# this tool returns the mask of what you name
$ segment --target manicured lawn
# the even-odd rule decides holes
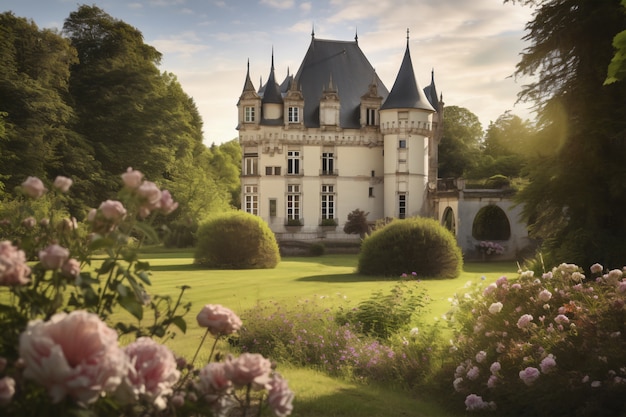
[[[229,307],[240,315],[258,302],[276,301],[282,304],[313,300],[331,303],[348,303],[354,306],[378,290],[386,292],[398,281],[394,278],[362,276],[355,273],[357,262],[357,255],[327,255],[320,257],[288,257],[283,259],[277,268],[269,270],[209,270],[193,265],[193,253],[177,251],[173,252],[156,251],[147,253],[141,258],[150,262],[153,271],[151,293],[156,294],[177,296],[177,287],[184,285],[192,287],[185,292],[184,301],[192,302],[193,306],[187,318],[188,332],[168,342],[173,351],[191,358],[204,332],[195,324],[195,315],[205,303],[217,303]],[[334,379],[314,370],[297,368],[279,364],[278,370],[290,381],[290,386],[296,393],[294,416],[313,417],[345,416],[350,417],[400,416],[414,417],[450,415],[431,400],[400,391]],[[518,267],[512,262],[502,263],[468,263],[460,277],[452,280],[422,280],[419,284],[424,286],[432,299],[429,314],[433,320],[438,319],[450,308],[449,299],[456,293],[462,293],[466,282],[483,280],[491,283],[503,274],[514,278]],[[198,361],[206,360],[211,341],[207,341]],[[229,347],[224,344],[219,347],[225,351]]]

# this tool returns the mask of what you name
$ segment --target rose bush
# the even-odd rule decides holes
[[[59,176],[48,187],[37,177],[28,177],[21,186],[21,197],[4,205],[0,222],[0,326],[4,334],[0,341],[0,416],[127,416],[226,415],[233,408],[241,415],[253,408],[268,407],[279,417],[291,414],[293,394],[269,360],[257,354],[228,355],[223,362],[212,362],[218,338],[237,332],[242,324],[238,316],[223,306],[207,304],[197,316],[197,323],[216,338],[207,362],[198,369],[194,366],[195,357],[190,361],[176,356],[163,342],[177,333],[184,333],[187,327],[185,316],[192,306],[182,300],[187,286],[181,287],[178,298],[149,294],[150,266],[139,259],[138,250],[145,239],[158,241],[158,233],[150,226],[156,216],[171,214],[178,206],[169,192],[144,179],[141,172],[129,168],[122,176],[123,187],[116,199],[107,200],[87,214],[85,224],[67,216],[66,204],[73,180]],[[148,326],[142,320],[147,309],[155,319]],[[113,324],[111,316],[120,317],[122,311],[126,311],[127,317]],[[124,336],[125,346],[118,341]],[[203,347],[204,337],[196,353]]]
[[[496,415],[555,416],[609,416],[624,415],[626,408],[626,281],[624,270],[616,269],[606,271],[597,263],[587,272],[572,264],[562,264],[537,277],[532,271],[520,272],[519,278],[509,281],[505,276],[484,288],[479,284],[455,300],[456,308],[449,317],[456,333],[450,355],[456,362],[456,369],[448,374],[450,385],[467,411],[492,412]]]

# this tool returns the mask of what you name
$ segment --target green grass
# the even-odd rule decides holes
[[[188,329],[187,333],[167,342],[174,351],[189,358],[193,355],[204,332],[195,324],[195,316],[204,304],[222,304],[240,314],[258,302],[274,301],[287,304],[322,298],[331,303],[335,300],[355,305],[368,298],[377,290],[389,291],[398,280],[356,274],[357,255],[327,255],[320,257],[285,257],[275,269],[261,270],[210,270],[194,265],[192,252],[149,251],[141,259],[150,262],[152,269],[152,286],[148,292],[155,294],[177,296],[177,287],[187,285],[191,287],[185,294],[184,300],[192,302],[193,306],[187,318]],[[293,416],[312,417],[324,416],[361,417],[394,416],[420,417],[427,416],[448,416],[449,412],[443,410],[433,401],[401,391],[332,378],[314,370],[291,367],[279,364],[278,370],[283,374],[296,394]],[[517,267],[513,262],[505,263],[470,263],[465,265],[463,273],[456,279],[442,279],[423,280],[419,283],[426,288],[432,300],[428,313],[433,320],[438,319],[450,308],[450,298],[456,293],[462,293],[467,281],[479,281],[484,277],[486,282],[492,282],[502,275],[516,276]],[[198,362],[206,360],[211,341],[206,341]],[[225,351],[229,346],[222,344],[220,348]]]

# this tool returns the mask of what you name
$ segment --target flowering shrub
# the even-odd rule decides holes
[[[456,363],[456,369],[450,372],[450,385],[465,404],[466,410],[486,412],[495,410],[495,415],[558,416],[576,416],[623,415],[626,410],[626,308],[626,278],[623,270],[604,271],[602,265],[594,264],[588,273],[573,264],[562,264],[548,272],[536,277],[532,271],[520,272],[519,278],[509,281],[505,276],[484,287],[480,285],[456,300],[459,305],[451,318],[455,323],[457,333],[451,354]]]
[[[483,254],[487,256],[494,255],[499,255],[504,253],[504,248],[499,244],[494,242],[488,241],[480,241],[478,245],[476,246],[479,253]]]
[[[4,334],[0,341],[0,416],[123,416],[226,415],[235,408],[242,416],[250,409],[268,406],[279,417],[291,414],[293,394],[269,361],[260,355],[227,356],[222,362],[211,362],[217,340],[238,331],[242,322],[235,313],[225,307],[209,304],[203,307],[197,317],[198,325],[207,329],[192,361],[178,357],[161,342],[187,329],[185,317],[192,306],[182,300],[186,286],[181,287],[177,298],[149,294],[150,278],[149,265],[138,258],[138,250],[145,239],[157,240],[157,234],[150,225],[155,216],[171,214],[178,207],[170,193],[143,179],[141,172],[129,168],[122,176],[124,186],[117,199],[110,199],[88,213],[84,225],[68,217],[64,208],[72,182],[69,178],[57,177],[49,190],[40,179],[31,176],[21,185],[22,196],[6,205],[0,225],[0,326]],[[208,363],[196,368],[194,362],[209,333],[215,337]],[[144,322],[145,310],[151,311],[152,322]],[[129,341],[124,347],[118,340],[123,334]],[[128,318],[110,324],[111,317],[124,317]],[[42,207],[49,207],[47,215],[41,217]]]

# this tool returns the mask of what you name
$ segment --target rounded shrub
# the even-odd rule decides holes
[[[195,262],[204,266],[221,269],[267,269],[276,267],[280,260],[279,248],[274,235],[268,226],[260,217],[240,211],[234,211],[217,214],[198,227],[197,238],[197,244],[195,254]]]
[[[367,275],[399,276],[404,273],[410,273],[418,277],[427,278],[455,278],[460,274],[462,266],[462,253],[456,242],[455,237],[435,220],[430,218],[415,217],[410,219],[394,220],[382,228],[375,231],[363,241],[358,263],[358,272]]]

